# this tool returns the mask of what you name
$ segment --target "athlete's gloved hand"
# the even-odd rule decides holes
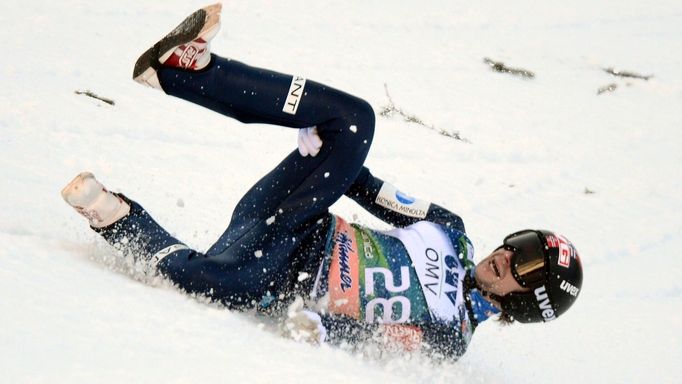
[[[298,147],[299,153],[304,157],[309,156],[315,157],[318,153],[323,143],[319,136],[317,132],[316,125],[312,127],[299,129],[298,138]]]
[[[318,345],[324,343],[327,333],[325,328],[322,323],[319,314],[304,308],[304,304],[302,298],[298,297],[289,307],[287,313],[287,318],[282,329],[285,335],[297,341],[302,341]]]

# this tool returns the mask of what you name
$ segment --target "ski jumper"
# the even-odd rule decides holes
[[[262,308],[300,294],[329,299],[328,311],[322,313],[323,324],[327,327],[331,341],[362,341],[378,330],[399,340],[407,338],[410,345],[425,343],[448,356],[459,356],[464,352],[476,325],[495,311],[473,286],[473,250],[460,217],[438,205],[410,198],[373,175],[363,165],[372,141],[375,119],[371,106],[363,100],[314,81],[248,66],[237,61],[212,55],[210,64],[200,72],[161,67],[157,74],[164,92],[247,123],[264,123],[296,128],[316,126],[323,145],[316,157],[302,157],[296,149],[251,188],[237,204],[227,229],[207,252],[202,253],[189,248],[166,231],[137,203],[122,195],[131,206],[130,214],[108,227],[96,229],[109,243],[127,248],[156,266],[157,270],[187,292],[205,295],[232,308]],[[381,232],[351,224],[329,213],[328,208],[344,194],[377,217],[396,227],[393,231]]]

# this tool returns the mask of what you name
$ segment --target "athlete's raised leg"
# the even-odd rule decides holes
[[[247,123],[268,123],[297,128],[315,126],[326,147],[315,161],[298,159],[294,153],[246,194],[235,211],[235,219],[240,225],[249,220],[260,220],[271,216],[274,209],[285,209],[281,202],[308,178],[315,179],[313,172],[328,150],[345,151],[345,166],[325,172],[319,186],[335,189],[330,194],[320,193],[315,197],[316,206],[323,206],[313,214],[322,212],[344,193],[357,174],[367,154],[373,133],[374,117],[371,107],[364,101],[345,93],[312,81],[250,66],[214,55],[208,60],[210,54],[209,45],[220,24],[220,4],[198,10],[141,56],[135,65],[134,78],[139,82],[161,88],[167,93]],[[310,214],[298,215],[309,219]],[[345,135],[344,141],[336,138]],[[255,210],[254,202],[259,202]]]

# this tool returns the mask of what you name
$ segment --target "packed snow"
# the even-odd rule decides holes
[[[5,58],[0,68],[0,314],[0,381],[8,383],[173,382],[515,383],[678,382],[682,376],[682,150],[682,3],[678,1],[379,1],[225,1],[222,30],[212,44],[215,52],[252,64],[320,81],[367,99],[378,113],[376,137],[367,164],[374,173],[410,194],[441,204],[462,216],[480,259],[493,250],[509,232],[530,227],[554,229],[574,241],[581,255],[586,275],[580,299],[566,315],[550,324],[502,326],[490,320],[479,327],[466,355],[456,363],[437,364],[421,356],[375,357],[295,342],[279,336],[270,323],[188,296],[118,257],[61,198],[58,191],[80,171],[90,170],[107,186],[140,202],[161,223],[190,246],[205,250],[221,234],[239,196],[296,145],[296,131],[279,127],[243,124],[134,83],[130,78],[136,57],[204,2],[174,1],[70,1],[4,2],[0,8],[0,32]],[[333,212],[368,226],[387,228],[349,201],[339,201]],[[485,57],[534,72],[532,79],[492,71]],[[390,96],[394,106],[424,123],[409,122],[399,115],[379,117]],[[653,77],[648,80],[610,75],[605,68]],[[87,90],[115,101],[114,105],[73,92]],[[438,131],[458,132],[467,142],[440,135]]]

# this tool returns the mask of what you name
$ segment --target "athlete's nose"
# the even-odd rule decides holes
[[[511,264],[511,257],[513,256],[513,252],[508,250],[505,250],[503,259],[504,257],[505,264],[506,266],[510,266]]]

